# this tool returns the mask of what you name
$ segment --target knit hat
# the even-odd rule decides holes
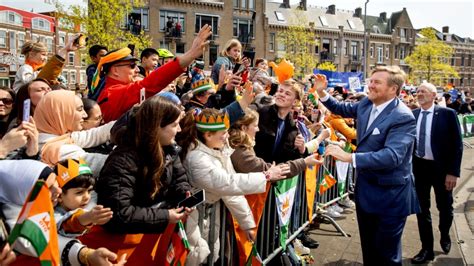
[[[85,161],[81,159],[77,160],[73,159],[69,159],[64,163],[58,163],[56,170],[57,174],[57,180],[61,188],[64,187],[67,183],[80,175],[84,174],[88,174],[92,175],[92,172],[90,168],[86,163]]]
[[[201,112],[200,113],[200,109],[196,109],[195,112],[195,120],[197,129],[202,132],[211,131],[216,131],[225,130],[229,128],[230,126],[230,121],[227,112],[223,113],[219,113],[218,115],[206,115]]]
[[[197,80],[191,84],[191,88],[193,93],[196,94],[200,92],[211,90],[215,93],[215,86],[212,80],[213,79],[207,78],[205,79]]]

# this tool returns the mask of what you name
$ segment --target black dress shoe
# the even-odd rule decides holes
[[[447,236],[441,237],[440,244],[442,249],[445,254],[448,254],[450,252],[451,246],[451,240],[448,234]]]
[[[311,239],[307,234],[303,233],[301,237],[299,237],[299,238],[301,242],[304,246],[309,248],[311,249],[315,249],[319,247],[319,245],[318,241]]]
[[[415,257],[411,259],[411,263],[414,264],[423,264],[433,260],[434,258],[434,253],[433,251],[429,251],[422,249]]]

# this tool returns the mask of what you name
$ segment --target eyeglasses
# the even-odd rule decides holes
[[[126,66],[130,66],[131,69],[136,69],[134,68],[138,65],[137,64],[136,62],[133,62],[125,64],[121,64],[113,65],[117,67]]]
[[[12,105],[13,103],[13,99],[9,98],[0,98],[0,101],[3,102],[4,105]]]

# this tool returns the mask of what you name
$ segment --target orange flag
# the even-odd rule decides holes
[[[237,221],[233,219],[235,235],[236,235],[237,245],[239,253],[239,265],[244,265],[248,259],[251,254],[253,245],[247,238],[245,231],[240,228]],[[270,188],[270,183],[267,183],[266,191],[262,193],[256,194],[247,195],[245,196],[252,211],[257,227],[256,233],[258,230],[258,226],[262,216],[266,201],[267,196]],[[257,265],[256,263],[252,265]]]
[[[317,173],[319,168],[319,164],[315,166],[311,166],[306,168],[305,174],[306,190],[307,199],[308,219],[311,220],[313,215],[313,208],[315,199],[317,182]]]
[[[48,188],[43,180],[39,180],[33,187],[28,196],[26,201],[23,206],[18,219],[13,229],[9,238],[9,242],[15,250],[19,248],[23,250],[27,249],[30,256],[38,257],[42,266],[53,266],[60,265],[60,261],[58,239],[56,225],[54,218],[53,207],[51,199],[50,192]],[[17,241],[21,238],[27,241],[31,244],[31,248],[27,247],[23,241]]]

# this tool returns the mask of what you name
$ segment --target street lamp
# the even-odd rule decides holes
[[[363,65],[363,72],[364,80],[365,80],[367,76],[366,72],[367,73],[367,35],[367,5],[369,2],[369,0],[368,0],[365,2],[364,21],[364,55],[363,60],[364,58]]]

